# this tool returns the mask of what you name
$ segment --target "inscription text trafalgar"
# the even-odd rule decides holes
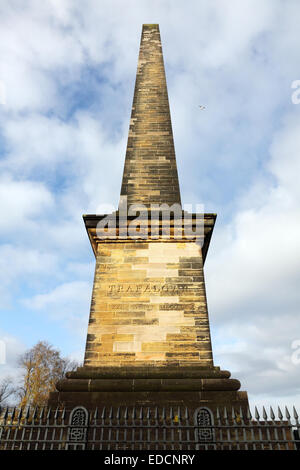
[[[157,284],[113,284],[108,286],[108,292],[112,294],[121,292],[124,293],[157,293],[161,292],[164,293],[169,292],[175,293],[184,291],[188,289],[188,285]]]

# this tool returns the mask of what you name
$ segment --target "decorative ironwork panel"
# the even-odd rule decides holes
[[[74,445],[76,445],[76,448],[80,448],[84,449],[86,444],[88,425],[88,416],[89,418],[88,411],[83,407],[77,407],[72,410],[69,420],[68,443],[68,448],[75,448]]]
[[[214,440],[213,427],[213,416],[211,410],[203,407],[196,410],[194,415],[195,419],[195,423],[198,427],[196,429],[196,436],[200,442],[211,442]]]

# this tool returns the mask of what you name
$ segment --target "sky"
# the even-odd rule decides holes
[[[215,365],[229,371],[242,382],[241,390],[247,390],[251,405],[300,407],[300,155],[300,94],[295,87],[299,79],[300,4],[298,0],[209,0],[150,0],[43,0],[11,0],[0,4],[0,323],[0,378],[18,374],[17,360],[20,354],[41,340],[47,341],[64,354],[82,363],[86,338],[95,262],[82,219],[83,214],[103,213],[105,206],[118,204],[126,147],[142,23],[156,23],[160,26],[182,200],[186,204],[203,204],[206,212],[217,213],[217,220],[205,266],[206,285]],[[1,347],[7,351],[1,362]]]

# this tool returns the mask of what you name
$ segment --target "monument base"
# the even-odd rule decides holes
[[[221,370],[217,367],[203,368],[193,365],[188,366],[168,368],[151,366],[147,367],[130,366],[125,368],[111,367],[94,368],[90,367],[82,367],[73,372],[66,373],[66,378],[57,383],[57,391],[50,394],[48,405],[52,407],[63,407],[70,410],[77,406],[83,406],[91,411],[96,408],[100,409],[104,407],[108,408],[141,407],[145,408],[184,407],[191,412],[200,407],[208,407],[212,412],[216,412],[217,408],[221,411],[226,407],[229,411],[232,407],[237,411],[241,408],[245,413],[249,405],[247,392],[239,391],[240,381],[230,378],[230,372]]]

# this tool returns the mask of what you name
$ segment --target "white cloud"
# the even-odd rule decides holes
[[[20,247],[9,245],[3,245],[0,247],[1,253],[0,257],[1,263],[0,271],[4,279],[9,279],[21,273],[26,275],[35,273],[39,275],[43,272],[49,272],[49,270],[57,269],[57,257],[47,252],[43,253],[33,249],[29,249],[25,251]]]
[[[31,298],[23,299],[23,304],[29,309],[33,309],[39,312],[43,313],[47,312],[48,317],[58,322],[81,335],[85,334],[88,320],[88,314],[91,298],[91,286],[89,283],[82,281],[75,281],[62,284],[47,293],[39,294]]]
[[[0,330],[0,341],[5,344],[6,358],[5,364],[0,364],[0,380],[10,376],[12,379],[17,380],[19,376],[18,363],[19,356],[24,353],[26,348],[24,343],[16,336],[9,335],[2,330]]]
[[[54,253],[44,252],[31,248],[22,247],[10,244],[0,245],[0,309],[5,308],[9,308],[14,297],[19,293],[20,283],[27,285],[38,284],[44,280],[49,279],[49,277],[58,270],[58,261],[57,257]],[[22,237],[22,232],[19,236]],[[1,311],[1,316],[4,314]]]
[[[299,129],[300,125],[300,114],[299,106],[294,105],[295,107],[295,111],[287,114],[283,120],[283,124],[274,137],[270,150],[271,154],[271,158],[269,164],[269,169],[276,177],[279,185],[284,190],[286,195],[290,196],[290,205],[294,205],[295,210],[299,207],[300,199],[300,187],[299,183],[300,165],[300,159],[299,155],[300,141]],[[299,211],[296,211],[295,217],[299,216]]]
[[[242,198],[239,209],[232,222],[216,231],[215,241],[216,245],[212,256],[207,263],[207,285],[212,322],[216,322],[217,359],[228,363],[233,369],[251,394],[266,396],[294,395],[300,391],[299,374],[299,367],[292,362],[292,341],[300,337],[300,295],[298,287],[300,280],[300,259],[297,255],[300,251],[300,214],[299,210],[300,194],[296,183],[299,160],[296,155],[298,146],[298,136],[295,130],[299,124],[299,115],[293,113],[285,117],[283,125],[274,136],[270,149],[270,158],[267,166],[273,177],[273,184],[262,181]],[[222,346],[222,339],[229,342],[226,347]]]
[[[270,159],[268,163],[268,167],[276,181],[270,184],[269,180],[262,182],[244,194],[240,202],[240,208],[230,224],[220,229],[216,225],[215,243],[218,251],[208,264],[209,274],[211,280],[222,294],[218,296],[215,306],[217,310],[228,305],[234,306],[239,301],[269,295],[271,299],[275,294],[282,299],[280,286],[284,285],[286,289],[283,294],[288,298],[295,286],[295,282],[300,272],[300,258],[294,255],[300,250],[300,213],[298,209],[300,201],[297,182],[297,166],[299,162],[295,156],[298,146],[298,137],[295,132],[299,118],[296,114],[290,126],[283,126],[274,137],[270,150]],[[222,271],[216,269],[218,264],[222,266]]]
[[[1,210],[0,229],[0,233],[12,231],[12,229],[20,231],[20,236],[22,236],[22,232],[24,229],[24,224],[31,223],[34,218],[38,217],[42,213],[52,208],[54,203],[52,195],[46,187],[41,183],[27,180],[23,181],[14,180],[9,176],[3,175],[0,179],[0,204]]]
[[[58,198],[66,201],[65,209],[74,213],[74,204],[70,201],[77,197],[83,202],[76,201],[76,214],[90,210],[94,211],[99,202],[110,203],[112,199],[116,199],[120,182],[123,165],[122,161],[125,151],[125,140],[110,141],[99,119],[86,113],[79,112],[72,121],[65,122],[58,118],[33,114],[26,117],[11,119],[3,128],[5,137],[9,143],[9,151],[6,157],[0,164],[4,171],[13,168],[16,174],[25,175],[43,175],[49,185],[55,184],[58,173],[63,176],[62,189],[56,193]],[[114,181],[106,179],[108,173],[112,179],[114,175]],[[86,197],[83,201],[82,195]]]
[[[58,97],[55,81],[57,77],[50,75],[49,71],[62,68],[65,72],[82,63],[83,58],[81,46],[73,35],[65,29],[66,25],[62,14],[57,18],[56,13],[46,1],[41,8],[36,1],[31,1],[25,6],[10,4],[2,8],[1,23],[1,49],[2,65],[1,78],[6,85],[7,94],[6,109],[13,111],[19,111],[27,109],[44,111],[57,103]]]
[[[74,262],[70,262],[66,267],[66,271],[72,274],[73,276],[76,275],[78,279],[85,278],[83,279],[92,278],[92,275],[93,277],[95,266],[94,268],[94,263],[90,263],[84,262],[86,263]]]

